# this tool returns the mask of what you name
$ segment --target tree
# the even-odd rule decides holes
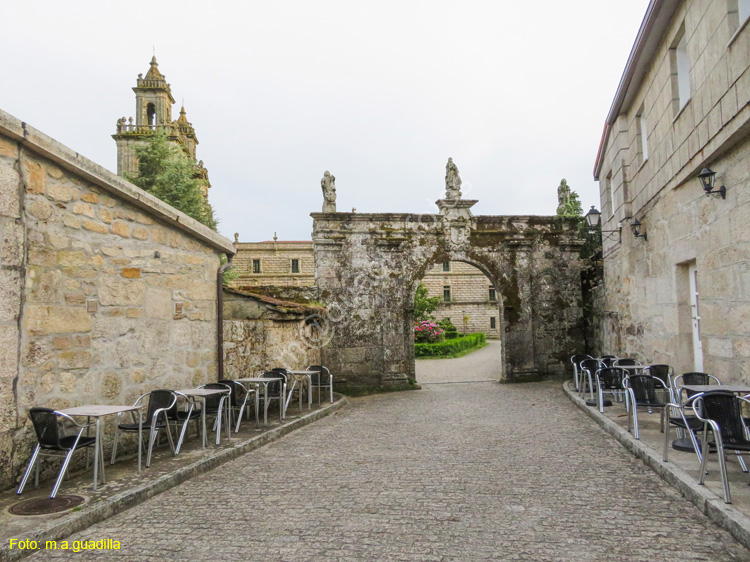
[[[416,291],[414,306],[413,317],[415,321],[434,320],[434,316],[430,314],[435,311],[441,302],[441,296],[432,297],[428,297],[428,288],[420,281]]]
[[[136,176],[125,176],[129,181],[214,230],[217,224],[213,214],[213,210],[206,200],[201,189],[201,178],[198,166],[183,150],[171,144],[165,134],[153,134],[146,144],[136,147],[135,152],[139,160],[138,167],[140,173]]]

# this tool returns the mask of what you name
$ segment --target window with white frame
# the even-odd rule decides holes
[[[679,113],[691,97],[690,86],[690,62],[688,57],[687,42],[684,25],[684,23],[675,38],[670,51],[671,80],[672,84],[672,95],[673,111],[676,116]]]

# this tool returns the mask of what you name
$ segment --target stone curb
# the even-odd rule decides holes
[[[230,448],[219,450],[209,454],[195,462],[95,504],[85,505],[81,511],[71,513],[60,519],[29,531],[23,537],[43,543],[48,540],[60,541],[99,522],[112,517],[192,478],[207,472],[277,439],[293,431],[329,415],[349,405],[349,401],[345,396],[337,394],[338,398],[334,403],[239,443]],[[10,550],[8,545],[0,545],[0,561],[14,561],[34,554],[37,550]]]
[[[563,383],[563,390],[571,401],[586,413],[603,429],[612,436],[631,453],[650,468],[666,482],[677,489],[686,499],[692,503],[713,522],[727,531],[746,548],[750,548],[750,518],[729,504],[724,503],[723,499],[707,488],[698,484],[694,477],[672,463],[663,463],[661,450],[656,451],[635,438],[627,431],[599,412],[596,408],[587,406],[572,388],[571,381]]]

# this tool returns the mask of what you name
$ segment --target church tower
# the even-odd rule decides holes
[[[138,162],[134,147],[147,141],[150,136],[158,133],[166,134],[170,142],[183,149],[192,160],[196,160],[196,150],[198,140],[192,125],[187,119],[184,105],[181,109],[179,118],[172,122],[172,106],[175,102],[171,92],[171,86],[158,68],[158,64],[154,55],[150,63],[150,67],[145,76],[138,74],[137,85],[132,89],[136,95],[136,119],[123,117],[117,120],[117,132],[112,136],[117,146],[117,174],[121,176],[138,174]],[[201,160],[198,164],[204,195],[207,199],[209,186],[208,174]]]

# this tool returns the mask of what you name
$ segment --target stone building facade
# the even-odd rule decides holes
[[[609,113],[595,167],[595,177],[600,183],[602,226],[605,231],[603,247],[604,281],[599,290],[597,318],[599,324],[597,350],[672,365],[677,372],[698,370],[711,373],[725,380],[750,382],[750,145],[750,4],[745,0],[713,1],[683,0],[651,0]],[[716,173],[714,191],[725,185],[725,200],[720,193],[706,194],[697,175],[706,167]],[[635,238],[632,223],[640,223],[640,236]]]
[[[447,261],[436,265],[426,273],[422,281],[427,288],[429,297],[439,297],[443,300],[433,315],[438,321],[447,318],[462,332],[476,333],[481,331],[490,339],[500,339],[500,314],[498,296],[495,288],[484,273],[470,264],[458,261]]]
[[[434,314],[437,319],[450,318],[459,330],[464,330],[463,318],[468,315],[467,329],[471,332],[482,332],[492,339],[499,339],[499,305],[495,291],[486,275],[478,269],[466,263],[449,261],[444,264],[437,264],[426,273],[423,280],[431,297],[439,296],[444,300]],[[231,282],[231,286],[250,289],[260,287],[315,287],[313,245],[312,241],[272,241],[249,243],[234,242],[237,252],[232,265],[239,275]]]
[[[33,406],[60,408],[90,403],[131,404],[140,394],[159,388],[185,388],[217,379],[217,278],[221,254],[234,254],[232,242],[13,117],[0,111],[0,280],[0,478],[0,488],[12,487],[29,458],[34,438],[27,412]]]

